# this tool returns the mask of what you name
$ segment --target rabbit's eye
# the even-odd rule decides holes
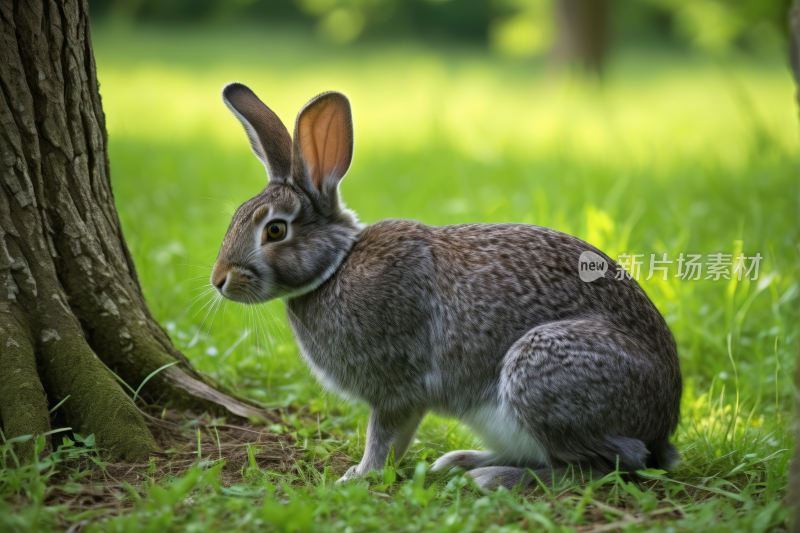
[[[286,223],[281,221],[272,221],[265,226],[262,238],[262,245],[266,242],[273,242],[282,240],[286,234]]]

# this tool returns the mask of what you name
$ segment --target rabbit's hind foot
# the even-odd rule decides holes
[[[453,470],[456,469],[470,470],[495,464],[495,454],[489,451],[460,450],[447,453],[435,461],[431,467],[431,471]]]
[[[478,487],[485,491],[492,491],[502,486],[510,491],[516,487],[524,488],[530,485],[543,485],[549,490],[558,486],[570,479],[571,468],[561,468],[553,469],[547,468],[533,469],[509,466],[490,466],[471,470],[464,475],[472,478]]]

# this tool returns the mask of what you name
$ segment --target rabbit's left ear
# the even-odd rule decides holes
[[[290,178],[292,142],[286,127],[273,111],[268,107],[245,85],[238,83],[230,83],[223,88],[222,95],[223,101],[245,127],[253,152],[267,169],[270,180],[282,181]]]
[[[307,103],[297,116],[295,127],[293,156],[294,160],[293,171],[295,180],[309,179],[318,192],[326,195],[335,190],[338,184],[347,172],[351,164],[353,152],[353,129],[350,103],[344,95],[338,92],[327,92],[317,96]]]

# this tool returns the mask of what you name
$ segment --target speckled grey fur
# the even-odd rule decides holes
[[[410,447],[419,421],[428,411],[461,419],[482,437],[489,452],[452,452],[435,463],[433,469],[460,467],[471,470],[477,483],[484,488],[528,482],[525,468],[537,473],[562,472],[568,465],[603,474],[618,466],[628,472],[647,467],[670,468],[678,459],[669,437],[678,423],[682,383],[674,338],[660,313],[633,279],[615,279],[619,266],[601,251],[575,237],[538,226],[519,224],[468,224],[434,227],[408,220],[386,220],[364,227],[340,202],[337,185],[347,168],[326,181],[320,192],[310,182],[296,133],[293,147],[291,176],[272,177],[266,189],[237,209],[220,251],[211,281],[229,279],[224,296],[240,301],[261,302],[284,297],[289,319],[306,362],[324,386],[347,398],[366,402],[371,408],[364,459],[345,478],[362,476],[370,470],[382,468],[392,443],[399,457]],[[579,279],[578,256],[590,249],[610,264],[605,276],[589,284]],[[291,225],[289,239],[259,246],[259,229],[276,213]],[[329,92],[306,105],[345,105],[340,101],[318,104]],[[284,137],[266,152],[287,144]]]

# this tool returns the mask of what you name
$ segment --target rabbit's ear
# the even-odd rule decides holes
[[[222,95],[224,102],[244,126],[250,141],[253,152],[267,169],[270,180],[285,180],[290,177],[292,143],[288,130],[274,112],[270,109],[245,85],[238,83],[230,83],[223,88]]]
[[[353,150],[353,129],[350,103],[344,95],[338,92],[326,92],[317,96],[307,103],[297,116],[294,135],[295,179],[310,179],[316,190],[325,195],[334,190],[349,168],[352,160]],[[299,175],[304,167],[306,176]]]

